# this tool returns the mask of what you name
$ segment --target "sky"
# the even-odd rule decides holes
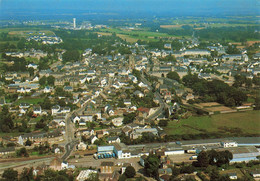
[[[260,11],[260,0],[0,0],[0,19],[10,18],[12,19],[24,17],[32,18],[35,17],[47,17],[49,18],[57,16],[64,16],[68,15],[75,16],[79,15],[80,16],[86,15],[89,13],[111,13],[116,14],[119,16],[135,15],[136,16],[140,15],[147,16],[188,16],[212,16],[239,15],[259,15]]]

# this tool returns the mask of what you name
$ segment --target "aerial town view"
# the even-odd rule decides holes
[[[260,180],[260,0],[92,0],[0,0],[0,181],[227,181],[231,180],[246,181]]]

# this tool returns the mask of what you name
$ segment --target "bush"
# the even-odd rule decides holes
[[[125,172],[126,173],[124,173],[127,178],[132,178],[136,175],[136,171],[135,171],[134,167],[130,166],[127,166]]]

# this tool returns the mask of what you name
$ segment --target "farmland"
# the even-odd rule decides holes
[[[180,38],[177,36],[170,35],[166,33],[154,32],[152,32],[146,29],[133,30],[114,28],[110,28],[108,29],[101,29],[100,31],[107,33],[112,33],[116,33],[117,36],[123,39],[124,39],[129,42],[136,42],[138,39],[148,41],[158,41],[158,38]],[[110,34],[106,34],[108,35]]]
[[[205,133],[209,134],[212,133],[217,133],[223,135],[227,135],[232,136],[239,132],[240,136],[245,135],[260,134],[259,130],[260,124],[259,120],[260,116],[260,111],[248,111],[246,112],[233,113],[225,114],[220,114],[209,116],[192,116],[187,119],[183,119],[178,121],[170,121],[168,125],[165,129],[166,133],[170,135],[198,134]]]

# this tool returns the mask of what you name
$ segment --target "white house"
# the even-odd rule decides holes
[[[38,82],[39,81],[39,77],[37,76],[33,78],[32,82]]]
[[[227,141],[222,141],[221,144],[224,148],[233,147],[237,147],[238,145],[238,143],[234,141],[233,141],[225,140]]]
[[[123,122],[123,117],[118,117],[113,119],[112,118],[112,122],[114,126],[122,126]]]
[[[66,125],[65,121],[60,121],[59,124],[60,127],[65,127]]]
[[[72,122],[75,123],[79,122],[80,121],[80,117],[78,115],[74,114],[73,114],[71,120],[72,118]]]
[[[60,109],[60,106],[58,105],[56,105],[52,107],[51,112],[52,110],[52,115],[53,115],[57,114]]]
[[[80,150],[86,150],[87,146],[88,145],[83,142],[81,142],[77,145],[79,151]]]
[[[28,65],[27,64],[27,68],[31,68],[36,69],[38,68],[38,65],[32,63]]]
[[[94,135],[93,134],[90,138],[91,144],[94,144],[95,141],[99,139]]]
[[[61,169],[66,169],[70,166],[69,165],[67,161],[63,161],[61,164]]]
[[[55,154],[60,154],[60,148],[57,147],[54,151]]]
[[[117,136],[112,136],[114,137],[109,137],[108,136],[107,141],[109,144],[114,143],[120,143],[121,141],[119,137]]]
[[[43,90],[44,93],[49,93],[54,89],[48,86],[46,86]]]
[[[82,120],[79,121],[79,126],[86,126],[86,122]]]
[[[232,180],[237,180],[237,174],[235,173],[228,173],[229,178]]]
[[[260,170],[255,170],[250,173],[254,178],[260,178]]]
[[[25,114],[26,112],[28,110],[23,108],[18,111],[22,114]]]
[[[93,120],[93,116],[91,115],[81,115],[80,118],[80,120],[82,120],[86,122],[92,122]]]
[[[34,114],[38,114],[38,115],[42,113],[42,111],[41,106],[34,106],[33,108],[33,112]]]

